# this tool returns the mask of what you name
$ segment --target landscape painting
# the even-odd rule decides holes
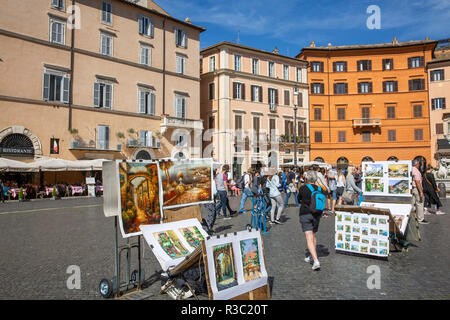
[[[383,177],[383,164],[369,164],[367,163],[363,165],[363,171],[364,177],[379,177],[379,178]]]
[[[384,191],[384,180],[380,178],[381,179],[365,179],[365,190],[366,192],[379,193],[383,193]]]
[[[244,240],[240,241],[241,252],[244,278],[246,282],[260,278],[264,275],[261,273],[260,255],[258,247],[258,241],[257,237],[252,239]]]
[[[163,193],[163,205],[165,209],[187,206],[212,201],[211,182],[212,184],[212,159],[193,159],[191,160],[161,160],[159,164]]]
[[[161,214],[159,196],[159,185],[157,163],[135,162],[122,162],[118,163],[119,169],[120,198],[121,216],[120,223],[123,236],[128,237],[141,233],[140,225],[159,224],[161,220]]]
[[[389,178],[407,178],[409,175],[409,169],[408,164],[389,164],[388,167],[388,172]]]
[[[216,283],[218,291],[224,290],[238,285],[233,251],[231,242],[226,244],[218,245],[212,247]]]
[[[409,180],[389,180],[389,194],[409,194]]]
[[[183,245],[175,233],[171,230],[166,230],[168,231],[156,232],[153,235],[163,250],[170,258],[175,259],[183,257],[191,253],[183,246]]]
[[[184,236],[186,240],[193,248],[197,248],[201,243],[204,239],[203,235],[201,233],[197,227],[198,226],[191,226],[193,227],[181,228],[179,229],[180,233]]]

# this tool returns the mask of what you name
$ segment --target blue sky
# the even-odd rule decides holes
[[[192,22],[207,29],[201,36],[201,49],[222,41],[237,42],[239,29],[239,43],[271,52],[276,45],[282,55],[295,56],[314,39],[317,46],[338,45],[381,43],[391,42],[394,36],[400,41],[423,40],[428,37],[433,40],[450,38],[450,0],[387,0],[383,1],[349,0],[317,0],[313,1],[295,0],[168,0],[154,0],[173,17],[183,20],[187,17],[191,18]],[[371,14],[366,12],[370,5],[376,5],[380,8],[381,18],[381,30],[369,30],[366,23]]]

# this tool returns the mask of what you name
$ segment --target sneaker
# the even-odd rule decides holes
[[[312,265],[313,261],[313,260],[311,256],[307,256],[309,257],[305,257],[304,261],[307,263],[311,263]]]
[[[446,213],[440,210],[439,209],[436,213],[436,215],[445,215]]]
[[[274,223],[277,224],[282,225],[283,223],[278,220],[275,220]]]
[[[269,223],[270,225],[274,225],[275,223],[275,221],[271,221],[270,219]]]
[[[230,220],[232,218],[230,216],[226,216],[222,219],[226,220]]]
[[[424,213],[424,215],[431,215],[431,213],[427,210],[425,210]]]
[[[419,221],[419,224],[424,224],[425,225],[430,223],[428,221],[424,219],[425,220]]]
[[[320,268],[320,264],[318,260],[314,261],[312,268],[312,270],[319,270]]]
[[[238,214],[235,210],[234,212],[230,214],[231,217],[235,217],[239,215]]]

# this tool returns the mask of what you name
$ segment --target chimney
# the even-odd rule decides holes
[[[333,45],[330,43],[328,43],[328,47],[331,47]]]
[[[395,37],[394,36],[392,43],[394,45],[398,45],[398,39]]]
[[[316,44],[315,46],[315,41],[311,41],[310,46],[310,47],[315,48]]]
[[[185,20],[186,23],[192,24],[192,22],[190,18],[188,16]]]
[[[273,51],[274,54],[279,54],[279,52],[276,46]]]
[[[428,36],[424,39],[427,41],[431,40],[430,39]]]

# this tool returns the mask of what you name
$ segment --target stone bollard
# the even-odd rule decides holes
[[[439,191],[440,189],[439,196],[441,198],[446,198],[446,188],[445,183],[441,182],[438,185]]]

